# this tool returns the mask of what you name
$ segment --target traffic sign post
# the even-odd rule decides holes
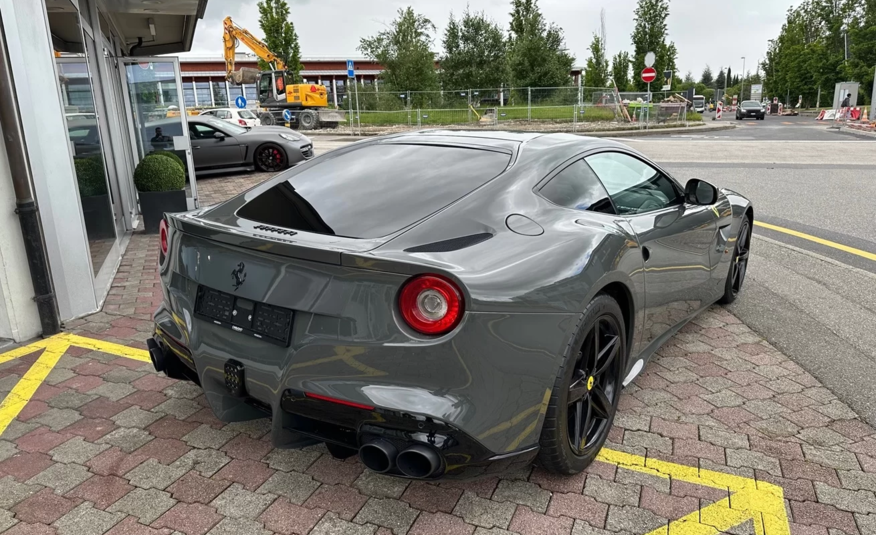
[[[358,84],[356,81],[354,64],[353,60],[346,60],[348,83],[352,78],[352,82],[354,86],[354,90],[356,103],[356,117],[360,132],[361,134],[361,122],[359,106],[358,95]],[[352,133],[352,115],[351,117],[351,135]],[[352,107],[352,101],[351,103],[351,109]]]
[[[242,109],[246,108],[247,102],[245,97],[243,96],[237,96],[235,100],[235,105],[236,103],[237,108]]]

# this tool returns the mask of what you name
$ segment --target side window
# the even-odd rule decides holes
[[[220,118],[223,119],[229,119],[232,117],[231,116],[230,112],[224,110],[218,113],[220,113]]]
[[[578,160],[561,171],[556,175],[539,191],[541,195],[557,205],[579,210],[586,210],[605,213],[614,213],[614,209],[610,200],[608,193],[590,167],[582,160]]]
[[[200,124],[196,124],[190,123],[189,127],[190,131],[192,137],[198,139],[208,139],[213,138],[216,131],[212,128],[208,126]]]
[[[638,214],[683,204],[683,195],[672,179],[641,161],[625,154],[608,152],[590,156],[585,159],[607,190],[619,214]]]

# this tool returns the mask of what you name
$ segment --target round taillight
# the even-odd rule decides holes
[[[403,286],[399,298],[399,305],[400,311],[407,325],[419,333],[430,335],[436,335],[445,334],[457,326],[462,317],[464,306],[462,294],[454,283],[440,275],[420,275],[411,279]]]
[[[168,234],[167,221],[163,218],[160,223],[159,230],[159,234],[161,254],[165,256],[167,255],[169,246],[168,241]]]

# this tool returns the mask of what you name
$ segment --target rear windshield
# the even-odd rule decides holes
[[[309,232],[355,238],[377,238],[393,233],[437,211],[491,180],[507,167],[511,156],[507,153],[458,147],[387,143],[368,146],[319,161],[261,194],[238,210],[238,216],[263,224]]]
[[[237,112],[239,116],[244,119],[255,119],[256,117],[253,113],[247,110],[241,110]]]

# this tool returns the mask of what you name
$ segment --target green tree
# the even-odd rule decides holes
[[[629,52],[623,51],[615,55],[612,60],[612,76],[615,84],[619,91],[626,91],[631,82],[630,77],[630,61]]]
[[[414,12],[411,7],[398,10],[398,17],[391,23],[390,27],[374,36],[361,39],[358,49],[369,58],[383,65],[385,69],[380,76],[391,90],[430,91],[437,90],[438,84],[435,66],[435,55],[431,50],[432,41],[431,32],[435,31],[435,25],[427,18]]]
[[[707,87],[713,87],[714,81],[713,74],[708,64],[706,66],[701,76],[700,82]]]
[[[725,72],[722,68],[718,74],[715,80],[715,89],[719,96],[721,95],[726,83],[726,77]]]
[[[688,85],[689,87],[695,85],[695,82],[696,83],[694,79],[691,71],[687,71],[683,79],[683,83]]]
[[[567,52],[562,29],[552,23],[548,24],[539,9],[536,0],[512,0],[511,22],[509,31],[508,50],[509,70],[514,85],[521,87],[556,87],[569,85],[571,81],[570,73],[574,58]]]
[[[444,55],[441,61],[441,81],[443,89],[499,88],[507,79],[506,45],[503,30],[482,12],[472,14],[467,7],[461,18],[457,20],[451,15],[443,40]]]
[[[654,52],[656,56],[654,67],[658,74],[658,79],[667,68],[674,68],[674,58],[668,58],[672,50],[666,42],[666,38],[668,33],[667,20],[669,13],[669,0],[638,0],[638,4],[634,14],[635,27],[631,36],[634,49],[632,60],[633,72],[637,73],[645,68],[644,59],[647,52]],[[648,85],[636,76],[635,81],[638,91],[645,91]]]
[[[603,40],[599,35],[594,33],[593,39],[589,48],[590,52],[590,56],[587,60],[585,70],[583,84],[585,87],[596,88],[603,88],[609,86],[609,62],[606,56]]]
[[[869,100],[873,94],[874,78],[874,67],[876,67],[876,0],[867,0],[849,26],[849,52],[850,58],[846,68],[846,78],[861,82],[861,89],[858,95],[863,95],[866,104],[873,105]]]
[[[265,36],[264,41],[268,48],[285,63],[287,75],[292,83],[297,83],[301,81],[300,72],[303,68],[300,62],[301,55],[298,37],[293,24],[289,18],[290,10],[285,0],[264,0],[257,3],[259,14],[259,24]],[[259,59],[259,70],[270,70],[271,66]]]

